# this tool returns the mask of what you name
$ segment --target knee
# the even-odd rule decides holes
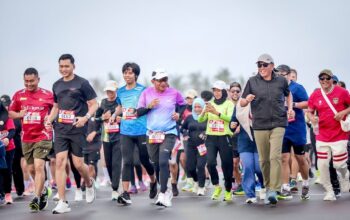
[[[290,154],[283,154],[282,157],[282,164],[285,164],[283,165],[288,164],[289,165],[290,158]]]

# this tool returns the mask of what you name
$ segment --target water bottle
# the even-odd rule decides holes
[[[315,135],[319,135],[319,119],[317,115],[317,113],[316,111],[314,116],[315,120],[315,123],[313,123],[312,122],[313,132]]]

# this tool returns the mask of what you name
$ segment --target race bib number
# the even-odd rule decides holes
[[[198,154],[199,152],[200,156],[203,156],[207,154],[207,149],[205,145],[206,144],[202,144],[198,146],[197,145]]]
[[[224,131],[224,121],[222,120],[209,120],[209,128],[211,132],[216,132],[223,133]]]
[[[149,135],[149,143],[152,144],[159,144],[164,142],[165,137],[165,133],[163,132],[151,132]]]
[[[133,108],[124,108],[122,109],[123,113],[123,119],[126,120],[133,120],[137,118],[136,114],[136,110]]]
[[[59,114],[58,121],[60,123],[69,124],[73,124],[75,120],[75,115],[74,111],[64,110],[59,110]]]
[[[9,132],[6,130],[2,130],[4,131],[0,131],[0,140],[2,140],[7,137]]]
[[[109,124],[111,123],[104,123],[104,126],[106,133],[118,133],[120,131],[119,124],[115,122],[116,123]]]
[[[41,124],[41,117],[39,112],[27,112],[25,116],[23,118],[23,124]]]

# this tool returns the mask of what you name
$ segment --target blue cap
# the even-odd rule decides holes
[[[334,76],[332,77],[334,82],[338,83],[339,80],[337,76],[336,75],[332,75]]]

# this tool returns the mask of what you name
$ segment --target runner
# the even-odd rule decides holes
[[[123,77],[125,81],[126,85],[120,88],[117,93],[118,101],[122,108],[122,117],[120,130],[121,136],[121,143],[123,162],[122,176],[123,192],[118,198],[118,202],[125,205],[133,203],[128,192],[131,178],[131,172],[133,165],[133,158],[135,145],[139,150],[139,155],[141,163],[145,168],[151,180],[149,197],[152,199],[157,195],[157,184],[154,169],[149,159],[146,143],[146,117],[138,115],[136,113],[137,104],[140,96],[145,87],[138,83],[137,82],[140,72],[140,67],[135,63],[125,63],[122,68]],[[116,118],[116,114],[112,116],[112,121]]]
[[[205,134],[206,126],[206,122],[200,123],[197,121],[199,116],[202,112],[205,105],[204,101],[200,98],[193,99],[192,110],[192,114],[187,117],[181,127],[181,132],[183,133],[184,137],[188,136],[188,145],[185,149],[186,157],[189,160],[186,160],[186,168],[188,173],[188,177],[192,178],[194,182],[194,186],[191,186],[191,191],[195,193],[200,196],[205,196],[205,182],[206,178],[205,173],[205,168],[207,156],[207,150],[204,144],[206,136]]]
[[[48,187],[44,187],[45,179],[45,163],[48,158],[47,157],[52,147],[52,130],[45,129],[44,120],[48,115],[53,105],[53,94],[49,91],[38,87],[40,80],[38,72],[35,68],[27,68],[24,73],[24,82],[25,88],[17,92],[13,96],[9,114],[11,118],[22,120],[22,146],[23,154],[35,183],[35,196],[30,204],[29,204],[31,211],[36,211],[43,210],[48,204],[48,198],[51,194],[51,189]]]
[[[291,180],[291,184],[289,184],[289,180],[291,171],[290,169],[291,149],[293,149],[296,160],[303,179],[302,186],[302,190],[301,199],[305,200],[309,199],[309,168],[308,163],[305,157],[306,133],[306,124],[303,109],[307,109],[307,104],[308,96],[303,86],[299,84],[292,80],[290,67],[286,65],[281,65],[277,67],[279,75],[283,76],[287,79],[290,91],[291,91],[293,99],[293,109],[295,113],[295,118],[289,121],[289,123],[286,129],[283,141],[282,154],[282,185],[281,192],[278,198],[287,199],[292,199],[291,188],[293,187],[292,183],[294,183],[296,188],[296,180],[294,179]]]
[[[163,70],[159,69],[152,72],[152,82],[154,86],[146,89],[142,93],[139,100],[137,114],[142,115],[147,114],[147,147],[150,158],[156,170],[159,170],[159,180],[161,189],[156,202],[156,205],[168,207],[172,205],[171,201],[173,196],[171,191],[167,191],[167,184],[169,176],[169,159],[177,138],[178,134],[176,127],[176,122],[179,118],[179,114],[175,112],[176,105],[183,106],[186,104],[181,94],[176,90],[172,88],[169,88],[168,81],[168,74]]]
[[[108,97],[102,100],[100,108],[103,113],[100,119],[103,123],[103,134],[102,138],[103,142],[103,149],[105,161],[109,176],[111,179],[112,194],[111,197],[112,201],[118,200],[119,194],[118,192],[121,173],[121,166],[122,160],[120,140],[120,132],[119,123],[115,122],[109,123],[110,118],[115,112],[116,107],[118,106],[117,101],[117,97],[116,93],[118,88],[117,81],[107,81],[104,90]]]
[[[332,157],[334,168],[340,173],[339,178],[340,186],[342,192],[349,192],[349,172],[346,164],[348,157],[347,148],[347,144],[349,136],[348,132],[343,132],[340,122],[342,120],[350,113],[350,96],[348,91],[338,86],[333,85],[333,74],[331,70],[326,69],[321,71],[318,77],[321,88],[314,91],[311,95],[308,103],[309,107],[308,117],[313,125],[316,136],[316,143],[318,162],[318,167],[320,171],[320,179],[322,184],[326,191],[326,195],[322,200],[329,201],[337,200],[336,199],[330,180],[329,163]],[[315,131],[315,127],[318,127],[318,131]],[[317,111],[318,117],[314,115]]]
[[[265,203],[273,205],[277,203],[277,191],[280,191],[281,185],[281,169],[282,165],[281,158],[282,144],[286,125],[287,127],[287,118],[294,118],[294,114],[292,104],[292,96],[289,90],[287,80],[283,77],[277,75],[274,66],[274,62],[271,56],[267,54],[263,54],[257,59],[258,74],[254,76],[250,77],[243,92],[241,101],[240,102],[241,106],[244,107],[251,103],[251,108],[253,120],[253,127],[255,139],[257,145],[259,156],[260,167],[262,171],[264,180],[264,184],[269,190]],[[285,101],[287,102],[288,110],[285,107]]]
[[[14,156],[15,151],[15,147],[14,143],[13,138],[15,134],[15,127],[14,123],[12,119],[8,117],[8,111],[4,103],[0,100],[0,141],[5,149],[6,153],[5,154],[5,163],[2,170],[0,168],[0,184],[1,182],[0,191],[0,197],[5,197],[5,204],[12,204],[13,200],[11,195],[12,179],[12,164]]]
[[[54,106],[46,122],[46,127],[51,128],[53,120],[57,117],[57,123],[54,124],[55,138],[56,168],[56,179],[58,188],[59,198],[58,204],[53,210],[53,214],[59,214],[72,211],[65,197],[66,174],[65,170],[68,158],[68,153],[71,152],[74,166],[78,170],[86,185],[86,202],[91,203],[95,200],[96,194],[94,180],[88,176],[88,167],[84,163],[82,150],[86,145],[87,122],[96,111],[98,107],[96,99],[96,94],[88,81],[74,73],[75,66],[73,56],[69,54],[63,54],[59,59],[59,68],[62,78],[55,82],[53,86],[54,100]]]
[[[233,113],[234,105],[230,100],[227,100],[227,84],[220,80],[215,82],[212,87],[214,95],[214,99],[211,101],[206,103],[205,110],[198,116],[198,122],[201,123],[207,121],[206,133],[207,137],[205,144],[207,148],[207,167],[210,174],[211,180],[215,188],[211,198],[214,200],[219,200],[222,190],[221,186],[219,184],[219,179],[218,172],[216,168],[217,162],[217,153],[219,153],[221,160],[221,167],[224,175],[225,183],[225,188],[224,201],[228,202],[232,201],[232,195],[231,193],[232,183],[233,163],[232,148],[229,142],[230,137],[232,136],[232,132],[230,131],[229,124]]]

